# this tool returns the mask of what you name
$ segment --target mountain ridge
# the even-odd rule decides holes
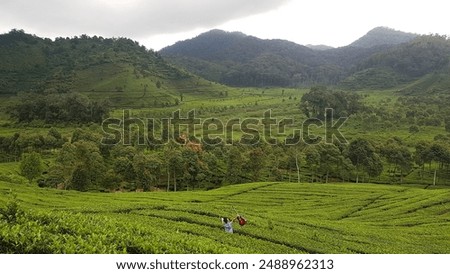
[[[313,49],[290,41],[278,39],[263,39],[239,33],[216,30],[203,33],[194,38],[179,42],[160,51],[161,55],[176,65],[210,80],[233,86],[305,86],[317,84],[334,85],[342,85],[346,88],[364,88],[363,82],[371,83],[368,87],[381,87],[377,85],[372,85],[377,81],[388,81],[383,83],[382,87],[388,87],[412,81],[444,66],[432,56],[439,56],[445,64],[449,58],[446,47],[436,45],[442,43],[433,39],[384,27],[377,27],[347,46],[322,50]],[[426,69],[411,69],[407,67],[423,66],[426,62]],[[391,52],[396,52],[405,59],[400,60]],[[427,63],[420,55],[428,56],[431,61]],[[370,81],[360,80],[367,77],[371,77]],[[358,84],[349,84],[355,81],[361,82]],[[377,62],[377,58],[386,59]],[[408,56],[400,53],[407,52]],[[354,73],[358,77],[351,77]],[[413,46],[419,44],[423,46]]]
[[[396,45],[409,42],[418,36],[417,34],[409,33],[401,31],[386,27],[376,27],[368,32],[363,36],[356,40],[347,46],[356,47],[361,47],[368,48],[380,45]]]
[[[323,50],[318,50],[281,39],[262,39],[239,32],[229,32],[215,29],[188,40],[179,42],[158,52],[148,50],[137,42],[126,38],[107,38],[83,35],[70,38],[57,38],[53,41],[47,38],[42,38],[16,30],[0,35],[0,94],[16,94],[20,92],[89,92],[99,97],[108,96],[113,98],[133,94],[132,98],[143,102],[140,106],[157,105],[174,105],[180,98],[180,93],[192,91],[199,96],[203,94],[199,90],[207,91],[208,96],[214,93],[220,94],[221,85],[259,87],[296,87],[316,85],[329,85],[351,90],[371,88],[390,88],[401,85],[409,87],[406,92],[413,93],[429,90],[442,92],[450,88],[447,78],[450,55],[450,41],[446,36],[432,35],[417,36],[408,42],[397,40],[392,44],[377,44],[371,47],[348,46]],[[440,76],[426,76],[433,73]]]

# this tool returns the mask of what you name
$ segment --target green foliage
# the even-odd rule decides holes
[[[395,140],[389,140],[387,144],[382,148],[382,153],[387,160],[388,163],[394,165],[394,169],[400,169],[402,175],[409,172],[412,167],[412,156],[408,148],[399,141],[394,139]]]
[[[103,157],[97,144],[89,141],[80,140],[73,143],[66,143],[59,152],[57,158],[55,166],[53,168],[53,172],[56,177],[61,179],[66,189],[69,188],[81,191],[85,191],[102,181],[105,169]]]
[[[22,157],[20,165],[20,169],[21,175],[28,179],[29,181],[30,182],[41,174],[43,170],[43,166],[42,159],[40,154],[35,152],[31,152],[33,153],[26,153],[22,154]]]
[[[78,123],[85,123],[92,122],[101,123],[105,117],[106,118],[109,113],[108,103],[106,101],[98,102],[92,101],[86,96],[78,93],[48,94],[23,93],[18,96],[19,102],[10,108],[11,117],[18,120],[18,122],[30,122],[34,120],[41,120],[47,123],[71,122]]]
[[[325,87],[317,86],[319,87],[314,87],[307,93],[302,96],[300,108],[307,117],[312,117],[322,119],[324,119],[326,113],[326,109],[329,108],[333,109],[333,112],[336,117],[346,117],[349,115],[357,113],[359,111],[363,110],[364,106],[361,102],[361,97],[358,95],[353,93],[339,92],[329,90]]]
[[[260,148],[255,148],[250,150],[248,154],[248,160],[245,166],[244,165],[244,170],[247,170],[249,174],[252,181],[259,181],[262,169],[264,168],[265,164],[265,158],[266,156],[264,151]]]
[[[369,68],[357,72],[342,81],[339,85],[343,88],[351,90],[370,89],[383,89],[390,88],[398,86],[401,81],[400,77],[395,74],[397,73],[390,69],[380,68]]]
[[[139,153],[134,156],[132,165],[138,183],[137,187],[146,191],[150,190],[152,186],[154,186],[161,172],[162,164],[160,160],[156,155],[152,154],[147,154]]]
[[[244,169],[244,165],[246,161],[245,155],[241,153],[240,149],[235,146],[233,146],[228,149],[226,159],[226,167],[227,165],[226,174],[227,182],[234,183],[240,183],[244,182],[244,178],[245,174]]]
[[[4,220],[5,221],[9,224],[14,224],[17,220],[23,213],[19,206],[19,204],[17,200],[17,194],[13,193],[10,189],[9,196],[9,200],[6,204],[5,208],[0,208],[0,220]]]
[[[162,55],[178,65],[183,67],[194,73],[212,81],[220,82],[232,86],[255,86],[259,87],[274,86],[295,86],[319,83],[327,84],[334,83],[339,80],[344,71],[336,62],[335,56],[321,56],[318,52],[291,42],[279,40],[264,40],[238,33],[229,33],[218,30],[212,30],[193,39],[181,42],[161,50]]]
[[[350,151],[348,155],[354,166],[356,166],[358,170],[362,170],[366,172],[370,177],[375,177],[380,175],[383,169],[383,166],[380,158],[372,144],[368,141],[364,139],[358,138],[350,143],[348,150]],[[357,182],[359,181],[359,177],[357,177]]]
[[[209,80],[219,82],[233,86],[306,86],[318,84],[327,85],[339,85],[348,89],[366,89],[388,88],[412,81],[429,73],[438,72],[448,63],[449,49],[448,39],[435,35],[420,36],[384,28],[375,28],[349,46],[321,51],[314,50],[282,40],[264,40],[238,33],[229,33],[219,30],[215,30],[202,34],[195,38],[177,43],[162,50],[163,56],[180,66]],[[448,72],[441,74],[441,80],[448,82]],[[443,85],[433,85],[435,89]]]
[[[447,68],[434,72],[428,74],[411,83],[405,87],[402,87],[400,90],[401,93],[407,95],[424,95],[441,94],[445,94],[450,88],[450,77],[447,76],[450,74],[450,68],[448,65]]]
[[[410,79],[423,76],[429,73],[436,72],[444,68],[449,64],[450,47],[450,43],[446,36],[432,35],[426,35],[424,36],[420,36],[413,40],[409,43],[400,45],[392,49],[373,56],[366,61],[362,66],[366,68],[372,67],[381,68],[388,68],[392,70],[397,74]]]
[[[80,87],[76,85],[86,84],[86,80],[90,82],[90,89],[94,88],[93,79],[84,79],[85,72],[95,69],[102,75],[103,81],[111,81],[115,75],[104,74],[104,69],[108,68],[115,71],[122,70],[124,66],[131,65],[134,72],[135,79],[141,77],[158,76],[169,79],[179,79],[188,77],[188,75],[169,65],[156,53],[143,47],[136,42],[125,38],[105,38],[96,36],[90,37],[86,35],[70,38],[57,38],[53,41],[26,34],[22,31],[13,30],[9,33],[0,35],[0,69],[2,73],[0,77],[0,86],[1,93],[13,94],[22,91],[31,92],[50,90],[55,90],[59,92],[66,92]]]

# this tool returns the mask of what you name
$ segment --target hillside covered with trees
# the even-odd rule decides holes
[[[57,38],[53,41],[28,34],[21,30],[13,30],[6,34],[0,35],[0,93],[5,94],[14,94],[20,91],[24,92],[33,91],[39,92],[53,90],[60,92],[65,92],[69,90],[76,90],[83,91],[82,88],[94,88],[87,86],[99,80],[108,81],[123,69],[132,69],[136,77],[154,77],[162,79],[177,79],[189,77],[189,75],[169,65],[156,53],[127,38],[105,38],[96,36],[90,37],[86,35],[70,38]],[[100,75],[100,79],[85,79],[91,77],[95,75],[85,75],[95,69]],[[127,89],[122,86],[118,86],[114,89]],[[82,82],[85,86],[79,86]]]
[[[207,79],[234,86],[307,86],[316,84],[335,85],[348,89],[381,88],[389,88],[407,83],[411,83],[429,74],[442,74],[447,72],[446,68],[450,57],[450,42],[445,36],[433,35],[426,35],[420,36],[391,29],[379,27],[370,31],[364,36],[347,46],[322,50],[316,50],[287,41],[281,40],[265,40],[235,32],[231,33],[215,30],[202,34],[190,40],[182,41],[161,50],[161,54],[172,62],[184,68]]]

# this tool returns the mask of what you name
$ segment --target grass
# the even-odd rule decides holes
[[[398,186],[358,184],[255,183],[229,186],[210,191],[204,191],[169,193],[165,192],[149,193],[83,193],[40,188],[2,182],[0,186],[0,206],[4,207],[9,199],[7,193],[11,190],[16,194],[20,206],[26,213],[27,218],[13,225],[0,221],[1,240],[9,246],[18,235],[26,235],[21,246],[6,251],[36,252],[32,247],[44,249],[53,253],[67,252],[74,253],[250,253],[449,253],[450,205],[450,189],[426,189]],[[224,216],[235,216],[235,209],[249,220],[245,227],[234,225],[235,233],[231,235],[225,234],[218,218]],[[36,230],[47,237],[39,239],[33,234]],[[28,249],[22,246],[28,244]]]

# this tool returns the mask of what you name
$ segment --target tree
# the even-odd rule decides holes
[[[311,182],[313,182],[315,177],[316,177],[317,171],[317,169],[320,163],[320,155],[316,147],[317,146],[308,146],[305,150],[305,155],[306,163],[309,167],[311,171]]]
[[[41,120],[48,123],[67,122],[74,122],[78,123],[89,122],[93,122],[100,123],[104,117],[108,115],[109,111],[109,103],[106,101],[101,101],[95,102],[90,100],[87,96],[82,94],[69,92],[65,93],[59,93],[56,91],[51,92],[41,93],[20,93],[18,96],[18,102],[10,108],[10,114],[12,118],[16,118],[20,122],[30,122],[34,120]]]
[[[199,180],[198,181],[198,176],[201,171],[201,164],[198,153],[188,148],[183,148],[182,152],[183,166],[183,180],[194,189],[197,185]]]
[[[28,179],[30,183],[41,174],[43,170],[43,166],[41,156],[39,153],[33,152],[31,153],[26,153],[22,154],[22,159],[20,165],[20,169],[21,175]]]
[[[450,132],[450,118],[447,117],[449,116],[447,116],[444,121],[445,129],[447,132]]]
[[[409,127],[409,133],[414,134],[418,133],[420,130],[418,126],[417,125],[413,125]]]
[[[343,117],[352,114],[356,113],[364,107],[360,99],[361,99],[359,95],[353,93],[339,92],[329,90],[325,87],[319,86],[310,88],[312,89],[309,92],[302,96],[301,101],[300,107],[303,112],[308,118],[312,117],[322,119],[325,117],[326,108],[332,108],[334,111],[334,115]]]
[[[169,171],[169,175],[168,175],[170,178],[170,174],[172,174],[173,183],[173,187],[174,191],[177,191],[177,182],[178,178],[182,178],[183,174],[184,165],[183,161],[182,154],[179,150],[172,150],[170,154],[167,155],[167,167]],[[168,177],[168,189],[170,186],[169,179]]]
[[[133,162],[131,157],[131,161],[129,157],[116,157],[118,158],[114,158],[113,163],[114,172],[124,181],[131,182],[136,179],[136,174],[134,169],[133,168]]]
[[[113,190],[118,187],[119,187],[122,180],[121,176],[118,175],[113,169],[109,169],[105,174],[104,178],[103,179],[100,184],[105,188],[108,189]]]
[[[372,158],[369,159],[369,163],[366,167],[365,170],[369,176],[369,182],[371,177],[373,178],[374,177],[380,176],[383,170],[383,166],[381,158],[378,154],[373,154]]]
[[[429,155],[429,145],[428,143],[424,141],[420,141],[415,145],[415,149],[414,158],[415,163],[421,167],[420,176],[422,180],[425,169],[425,164],[429,162],[431,162],[431,158]]]
[[[233,147],[230,147],[227,154],[226,163],[227,167],[226,174],[226,178],[229,182],[230,183],[240,183],[244,182],[244,174],[243,170],[244,168],[244,164],[246,161],[245,157],[240,149],[239,149],[235,146],[231,146]]]
[[[338,148],[333,144],[320,144],[318,147],[318,151],[320,159],[319,170],[324,174],[325,174],[326,183],[328,183],[329,176],[331,171],[333,173],[337,168],[340,162],[340,152]]]
[[[206,166],[207,174],[206,181],[210,186],[217,187],[220,185],[223,174],[222,170],[220,169],[218,157],[214,154],[210,152],[204,152],[202,156],[203,161]]]
[[[138,187],[146,191],[150,190],[153,185],[157,182],[160,176],[162,163],[156,154],[146,154],[140,153],[136,154],[133,160],[133,168],[137,178],[138,182]]]
[[[286,158],[284,159],[285,163],[285,168],[288,170],[289,174],[289,183],[291,180],[291,172],[292,170],[296,170],[297,176],[297,182],[300,183],[300,168],[302,164],[302,155],[301,148],[297,146],[289,146],[287,149],[286,154]]]
[[[434,142],[429,148],[429,153],[432,160],[440,164],[435,166],[433,184],[436,184],[436,182],[439,176],[438,175],[438,166],[440,171],[445,165],[449,166],[450,164],[450,149],[447,144],[439,142]]]
[[[349,157],[353,164],[357,170],[357,175],[356,182],[359,183],[359,173],[361,170],[366,172],[369,176],[373,177],[377,176],[382,173],[383,168],[382,164],[381,159],[370,142],[364,139],[360,138],[351,142],[349,146]]]
[[[95,142],[81,140],[74,143],[68,143],[64,144],[57,157],[56,169],[63,180],[65,188],[71,188],[80,191],[85,191],[94,186],[103,179],[105,168],[104,161],[99,148]]]
[[[245,168],[250,174],[253,181],[258,181],[259,179],[261,170],[264,168],[265,160],[265,154],[261,148],[256,148],[249,151],[248,155],[248,159]]]
[[[413,162],[413,158],[407,147],[400,142],[395,140],[389,140],[387,144],[382,148],[382,153],[386,159],[388,163],[394,165],[394,169],[393,173],[395,174],[397,169],[400,170],[400,181],[403,182],[403,173],[407,173],[411,170]]]

